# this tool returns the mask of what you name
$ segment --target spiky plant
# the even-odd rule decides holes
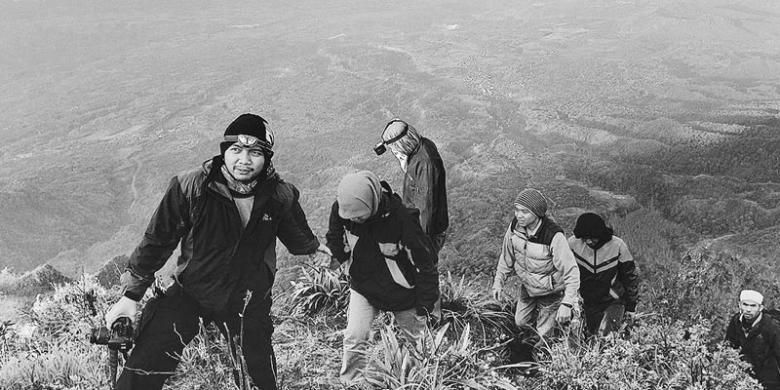
[[[420,337],[410,340],[406,337],[399,338],[394,328],[388,326],[381,330],[380,356],[372,360],[367,372],[367,382],[374,386],[384,389],[411,389],[426,390],[465,389],[486,390],[490,388],[515,389],[516,388],[508,379],[499,377],[489,368],[484,355],[493,352],[488,348],[478,349],[473,342],[470,325],[466,324],[456,339],[447,338],[449,323],[434,331],[429,329]]]
[[[348,305],[349,293],[349,283],[344,273],[330,270],[325,268],[302,268],[301,275],[297,281],[291,281],[293,288],[291,296],[290,310],[293,315],[313,316],[320,313],[330,315],[343,315]]]
[[[440,287],[442,314],[442,322],[451,324],[450,334],[460,334],[469,325],[476,334],[476,342],[482,345],[498,341],[504,341],[513,333],[514,323],[512,308],[511,304],[507,302],[498,302],[488,296],[487,289],[471,281],[466,281],[465,277],[455,278],[448,272],[446,277],[440,280]]]

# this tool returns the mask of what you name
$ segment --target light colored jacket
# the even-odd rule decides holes
[[[580,280],[579,269],[562,229],[550,219],[545,217],[535,233],[515,230],[516,220],[513,220],[505,234],[501,254],[498,261],[493,287],[493,291],[501,291],[506,280],[513,270],[518,276],[528,295],[532,297],[543,296],[564,291],[562,302],[573,305],[577,305]]]

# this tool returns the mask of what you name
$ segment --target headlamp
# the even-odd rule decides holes
[[[404,123],[403,130],[396,136],[388,140],[384,140],[375,145],[373,149],[377,155],[381,155],[385,153],[387,149],[386,145],[388,145],[397,141],[404,137],[408,131],[408,124],[399,119],[394,119],[387,123],[383,131],[382,135],[382,139],[384,139],[384,134],[387,129],[391,124],[396,122],[400,122]]]

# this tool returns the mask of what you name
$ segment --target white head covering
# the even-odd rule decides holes
[[[763,304],[763,299],[764,299],[763,295],[758,292],[754,290],[743,290],[740,294],[740,301],[751,302],[755,303],[760,305]]]

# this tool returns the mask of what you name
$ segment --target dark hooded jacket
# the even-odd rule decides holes
[[[584,240],[571,236],[568,241],[579,267],[581,276],[580,293],[586,306],[604,307],[615,302],[624,303],[626,312],[634,312],[637,305],[639,288],[639,280],[637,268],[633,257],[624,241],[620,237],[611,236],[609,240],[601,243],[599,247],[594,249],[587,245]]]
[[[242,223],[241,217],[219,168],[222,164],[222,157],[218,156],[204,164],[202,168],[178,175],[172,179],[160,204],[152,217],[142,240],[130,257],[128,268],[122,278],[125,296],[138,301],[154,280],[154,273],[162,267],[180,242],[181,252],[174,276],[185,292],[206,309],[217,310],[224,307],[233,292],[249,289],[256,295],[265,296],[270,292],[276,270],[275,244],[277,236],[292,254],[297,255],[314,253],[319,243],[309,227],[304,213],[299,203],[299,192],[293,185],[285,182],[274,173],[256,185],[252,213],[245,228]]]
[[[763,313],[762,318],[749,329],[747,333],[742,329],[741,316],[738,312],[732,317],[726,332],[726,340],[734,349],[739,349],[745,361],[751,364],[756,377],[765,389],[780,390],[780,344],[780,328],[767,313]]]
[[[329,222],[329,229],[326,237],[328,246],[337,260],[343,263],[351,259],[349,266],[350,287],[364,296],[376,308],[387,311],[398,311],[416,308],[418,314],[422,315],[431,311],[439,295],[438,272],[435,266],[436,256],[429,238],[422,230],[419,220],[419,212],[415,209],[404,206],[400,197],[391,191],[387,183],[382,182],[383,188],[379,207],[376,214],[363,223],[354,223],[339,216],[339,206],[337,202],[333,204]]]

